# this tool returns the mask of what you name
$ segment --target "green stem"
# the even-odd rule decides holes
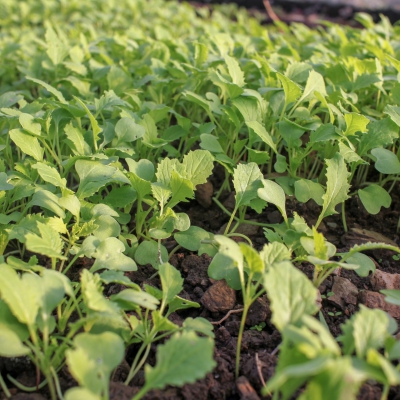
[[[11,398],[11,394],[8,389],[4,380],[1,374],[0,375],[0,386],[2,389],[4,393],[7,398]]]
[[[244,303],[240,327],[239,329],[236,353],[235,375],[237,379],[239,376],[240,359],[241,351],[241,347],[245,323],[247,316],[249,308],[249,305],[245,304]],[[246,303],[246,301],[243,302]]]
[[[226,234],[227,237],[240,237],[245,239],[250,245],[250,246],[254,246],[253,245],[251,241],[246,235],[238,233],[229,233],[231,234]]]
[[[19,389],[24,391],[27,392],[34,392],[38,390],[36,389],[42,389],[47,383],[47,379],[43,380],[38,386],[30,387],[24,385],[19,382],[14,378],[8,374],[7,375],[7,379],[15,386]]]
[[[237,208],[236,205],[231,215],[225,230],[224,233],[224,235],[227,235],[231,226],[232,223],[235,217],[235,215],[237,211]]]
[[[342,221],[344,230],[347,234],[348,230],[346,218],[345,209],[345,201],[343,201],[341,206],[342,210]]]

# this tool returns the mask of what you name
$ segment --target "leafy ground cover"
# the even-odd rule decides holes
[[[96,2],[92,0],[53,2],[32,0],[17,4],[8,0],[2,3],[0,119],[0,210],[0,382],[3,398],[96,399],[149,399],[294,398],[307,399],[396,398],[400,384],[398,326],[400,318],[399,223],[400,30],[383,17],[377,25],[364,13],[357,16],[363,30],[327,23],[324,28],[311,29],[299,24],[266,27],[243,11],[230,7],[192,9],[191,5],[157,1]]]

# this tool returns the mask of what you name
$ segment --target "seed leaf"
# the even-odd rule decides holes
[[[359,189],[358,192],[360,199],[367,211],[371,214],[375,214],[379,213],[382,207],[388,208],[392,201],[391,197],[387,191],[382,187],[378,185],[374,184],[370,184],[370,185],[363,189]]]
[[[269,203],[274,204],[278,208],[285,220],[287,219],[285,204],[286,200],[284,192],[280,185],[274,182],[274,181],[262,179],[261,181],[264,187],[257,190],[258,196],[262,199]]]
[[[371,151],[371,154],[376,157],[375,168],[380,172],[384,174],[400,174],[400,162],[396,155],[391,151],[386,149],[380,148],[376,148]]]

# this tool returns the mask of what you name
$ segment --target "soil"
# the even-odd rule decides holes
[[[179,388],[170,387],[148,393],[145,400],[173,400],[240,399],[249,400],[270,398],[261,396],[260,391],[264,383],[273,375],[279,353],[280,335],[271,322],[271,313],[267,297],[263,296],[252,307],[246,322],[241,355],[240,380],[235,380],[234,374],[236,345],[241,315],[241,296],[228,288],[219,288],[226,296],[213,297],[210,291],[213,285],[225,285],[208,278],[207,271],[211,258],[207,255],[198,255],[184,250],[173,255],[170,261],[181,273],[184,279],[184,290],[180,296],[199,303],[200,307],[176,312],[169,317],[178,325],[187,317],[203,317],[214,323],[216,368],[203,379],[195,383]],[[393,259],[393,253],[386,251],[375,251],[368,254],[382,273],[379,277],[369,276],[361,279],[354,271],[341,270],[327,279],[320,287],[321,299],[321,310],[332,334],[337,337],[341,332],[340,325],[355,313],[367,296],[377,296],[382,285],[400,285],[400,276],[395,273],[399,271],[400,261]],[[327,217],[321,225],[321,230],[327,239],[336,245],[339,252],[344,252],[352,245],[370,240],[377,234],[384,235],[383,239],[400,245],[400,239],[397,230],[400,206],[399,185],[392,192],[393,201],[389,209],[382,209],[378,215],[369,215],[363,208],[356,195],[346,202],[346,219],[349,231],[345,233],[340,214]],[[193,224],[216,234],[229,218],[215,203],[209,201],[213,191],[220,186],[221,170],[217,167],[202,197],[180,206],[178,211],[187,212]],[[116,400],[130,400],[144,382],[144,374],[141,370],[128,387],[123,385],[137,348],[133,346],[127,349],[125,360],[114,373],[110,391],[110,398]],[[26,386],[36,386],[36,370],[26,357],[8,359],[0,357],[0,370],[4,378],[8,374]],[[310,224],[316,221],[320,208],[312,200],[305,204],[300,204],[292,198],[287,198],[287,210],[290,217],[296,212]],[[146,284],[160,287],[159,277],[153,277],[154,269],[149,265],[139,267],[138,271],[127,274],[131,280],[141,285]],[[46,388],[35,393],[22,393],[7,382],[13,400],[41,400],[49,398]],[[248,218],[260,222],[279,222],[280,215],[272,204],[259,215],[254,212],[249,212]],[[361,388],[358,399],[367,400],[381,399],[381,386],[368,383]],[[247,233],[256,248],[260,249],[267,242],[261,228],[253,227]],[[76,384],[65,366],[59,375],[63,392]],[[75,281],[82,269],[90,267],[90,260],[80,259],[67,275]],[[219,200],[229,209],[232,202],[232,193],[224,192]],[[120,285],[108,285],[105,290],[107,297],[125,288]],[[312,277],[313,267],[305,263],[298,266],[307,276]],[[392,388],[388,399],[400,399],[400,388]],[[148,359],[149,363],[155,365],[155,345]],[[393,310],[387,310],[400,321],[399,306]],[[335,284],[335,296],[329,296]],[[0,394],[0,400],[6,399]],[[168,246],[175,246],[171,241]]]

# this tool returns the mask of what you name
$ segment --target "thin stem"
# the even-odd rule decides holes
[[[236,352],[236,356],[235,375],[237,379],[239,375],[240,360],[241,348],[241,347],[245,323],[247,316],[249,308],[249,305],[245,304],[244,305],[243,310],[240,327],[239,329],[237,345]]]
[[[2,389],[4,393],[7,398],[11,398],[11,394],[8,389],[4,380],[0,372],[0,386]]]
[[[341,206],[342,210],[342,221],[344,230],[347,234],[348,230],[346,218],[345,209],[345,201],[343,201]]]
[[[232,223],[235,217],[236,211],[237,213],[237,207],[235,207],[231,215],[225,230],[224,233],[224,235],[227,235],[231,226]]]
[[[14,378],[11,375],[7,374],[7,379],[15,386],[19,389],[24,391],[27,392],[34,392],[38,390],[36,389],[42,389],[47,383],[47,378],[41,382],[38,386],[30,387],[24,385],[19,382]]]

